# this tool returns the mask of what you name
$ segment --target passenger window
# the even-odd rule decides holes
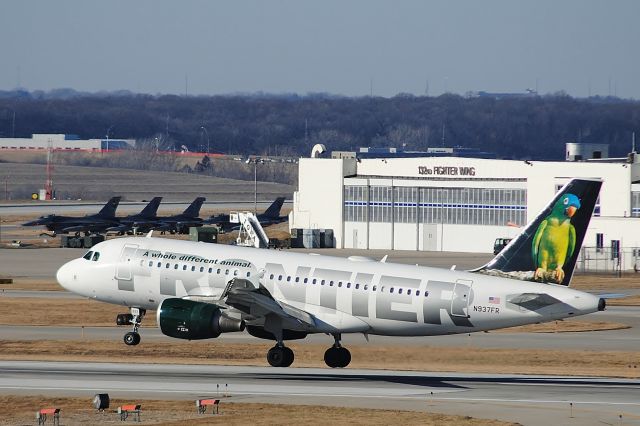
[[[314,284],[315,285],[317,281],[318,280],[314,279],[312,280],[312,284]]]
[[[377,288],[375,285],[372,287],[372,291],[374,291],[375,292]]]
[[[340,280],[338,283],[338,287],[342,287],[342,283]]]
[[[351,288],[351,284],[349,281],[347,284],[347,288]]]
[[[192,272],[195,271],[195,266],[192,266],[191,269]]]
[[[408,295],[411,295],[411,289],[408,289],[407,292]]]
[[[158,262],[157,265],[158,268],[162,267],[161,266],[161,262]]]
[[[274,279],[274,274],[270,274],[270,275],[269,279],[272,280]]]
[[[98,252],[94,252],[93,256],[92,261],[98,261],[99,257],[100,257],[100,253]]]
[[[208,273],[211,274],[213,270],[212,268],[208,268]]]
[[[151,267],[153,263],[152,261],[149,261],[148,266]]]
[[[252,272],[247,272],[246,275],[246,277],[250,277],[251,273]]]
[[[364,290],[368,290],[368,285],[365,284],[364,286]]]
[[[87,260],[91,260],[91,259],[93,252],[94,251],[90,251],[86,253],[83,257],[83,258]]]
[[[357,283],[355,285],[355,289],[359,289],[360,285],[361,284]]]
[[[186,270],[187,269],[187,265],[183,265],[183,270]],[[177,264],[176,267],[177,269]]]
[[[238,270],[234,270],[234,271],[233,275],[236,276],[238,276],[239,271]]]
[[[287,276],[287,280],[286,278],[287,282],[289,282],[291,281],[291,276]]]
[[[179,268],[179,264],[175,264],[174,266],[174,270],[175,268],[176,270]]]
[[[426,291],[424,293],[424,297],[428,297],[429,293],[430,292]]]
[[[324,286],[325,284],[325,280],[323,280],[325,279],[321,280],[321,285]]]
[[[330,285],[332,287],[334,284],[333,280],[332,282],[331,280],[329,283],[329,287]]]
[[[200,272],[203,272],[204,271],[204,267],[200,267]]]
[[[229,271],[227,268],[225,271],[225,275],[229,275]]]
[[[282,281],[282,275],[279,275],[278,277],[278,281]]]
[[[420,290],[416,290],[415,295],[418,296],[420,295]]]
[[[401,287],[398,291],[398,294],[402,294],[403,289]]]
[[[306,284],[308,282],[308,278],[304,278],[303,282]]]
[[[394,288],[392,288],[394,287],[390,288],[389,292],[392,293],[394,292]]]
[[[166,263],[166,267],[167,269],[171,266],[170,265],[169,263]]]
[[[215,273],[220,274],[221,273],[221,269],[217,269],[217,272]]]
[[[299,282],[299,277],[295,277],[295,281],[296,283]]]

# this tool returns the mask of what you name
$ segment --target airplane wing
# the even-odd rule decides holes
[[[279,301],[276,301],[266,288],[260,285],[256,288],[254,283],[250,281],[242,279],[234,279],[229,282],[221,297],[227,305],[231,306],[243,313],[257,319],[273,313],[286,321],[291,322],[299,329],[306,330],[311,330],[316,328],[316,324],[312,315],[305,311]]]

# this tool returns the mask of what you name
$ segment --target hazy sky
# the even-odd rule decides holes
[[[537,86],[541,94],[563,90],[577,96],[616,94],[621,97],[640,99],[640,0],[617,1],[563,0],[375,1],[371,0],[265,1],[112,0],[108,1],[72,0],[3,0],[0,9],[0,89],[13,89],[19,85],[31,90],[69,87],[83,91],[128,89],[135,92],[184,94],[187,75],[189,94],[224,94],[240,92],[300,93],[319,92],[359,96],[369,94],[372,82],[374,95],[391,96],[401,92],[421,94],[439,95],[445,91],[463,94],[469,91],[520,92]]]

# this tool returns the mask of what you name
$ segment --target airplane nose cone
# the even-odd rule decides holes
[[[74,279],[71,265],[69,264],[73,262],[68,262],[61,266],[58,270],[56,274],[56,279],[59,284],[64,288],[69,291],[74,291],[72,287],[73,287],[73,283]]]

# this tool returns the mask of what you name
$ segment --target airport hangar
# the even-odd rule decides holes
[[[635,152],[624,158],[608,158],[608,145],[569,143],[567,147],[567,161],[523,161],[441,156],[362,158],[356,153],[335,152],[328,158],[304,158],[299,161],[299,189],[294,194],[293,210],[290,215],[290,227],[302,229],[333,229],[335,248],[471,252],[491,252],[495,238],[513,238],[549,202],[557,190],[572,178],[601,178],[604,184],[583,246],[611,253],[610,247],[617,247],[620,255],[616,260],[620,269],[633,269],[638,263],[640,243],[640,163]]]

